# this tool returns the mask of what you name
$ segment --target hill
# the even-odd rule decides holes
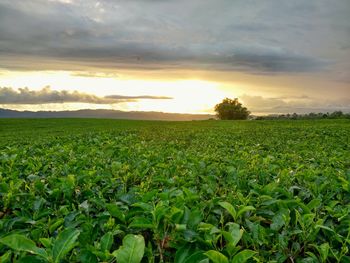
[[[156,120],[179,121],[204,120],[216,117],[214,115],[206,114],[185,114],[173,113],[155,112],[135,111],[125,112],[127,111],[107,110],[100,109],[94,110],[86,109],[82,110],[72,111],[40,111],[36,112],[30,111],[20,111],[4,109],[0,109],[0,118],[94,118],[117,119],[123,119],[146,120]]]

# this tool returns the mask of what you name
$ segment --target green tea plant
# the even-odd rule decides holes
[[[274,121],[233,121],[155,122],[99,120],[63,120],[0,120],[0,140],[0,262],[115,262],[119,263],[160,262],[192,263],[297,262],[350,262],[350,122],[346,120]]]

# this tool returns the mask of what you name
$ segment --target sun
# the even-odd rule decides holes
[[[152,110],[159,111],[177,113],[212,113],[214,105],[224,97],[224,93],[219,89],[219,85],[217,83],[198,80],[184,80],[180,81],[165,81],[152,83],[156,87],[155,89],[161,94],[165,94],[173,98],[172,100],[164,100],[156,102],[147,100],[137,102],[137,106],[139,110],[154,111]]]

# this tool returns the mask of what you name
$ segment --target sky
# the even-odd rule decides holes
[[[174,112],[183,113],[213,113],[214,105],[226,97],[237,98],[254,114],[325,112],[339,110],[350,113],[350,0],[342,0],[170,0],[0,0],[0,108],[23,110],[47,110],[106,109]]]

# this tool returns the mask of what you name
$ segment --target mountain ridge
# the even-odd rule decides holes
[[[203,120],[215,118],[215,115],[207,114],[193,114],[171,113],[152,111],[120,111],[116,110],[96,109],[86,109],[71,111],[20,111],[0,108],[0,118],[94,118],[117,119],[147,120],[182,121]]]

